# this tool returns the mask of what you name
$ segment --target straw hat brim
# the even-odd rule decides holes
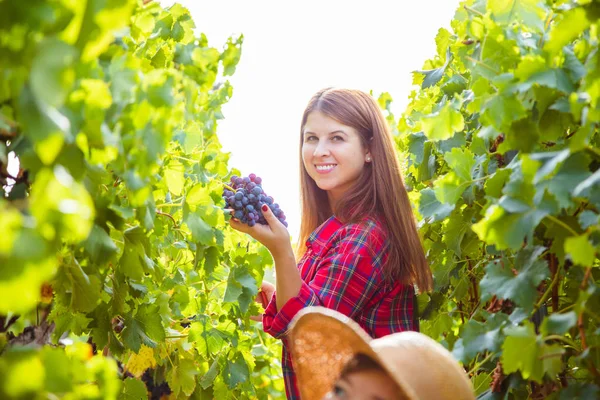
[[[355,322],[349,318],[335,311],[322,307],[310,307],[302,310],[298,313],[290,325],[289,338],[289,346],[302,400],[320,400],[330,391],[340,375],[345,365],[357,354],[361,353],[370,357],[381,366],[396,383],[401,391],[402,398],[409,400],[419,400],[412,389],[401,377],[395,367],[384,358],[380,357],[370,344],[373,339]]]

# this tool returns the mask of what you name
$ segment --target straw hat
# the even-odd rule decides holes
[[[338,378],[346,363],[358,353],[362,353],[370,357],[381,365],[395,381],[401,390],[404,399],[415,400],[475,399],[473,387],[465,372],[451,355],[443,346],[421,333],[407,331],[393,334],[374,340],[355,322],[341,313],[322,307],[307,307],[299,312],[292,322],[289,334],[289,346],[302,400],[321,400],[331,389]]]

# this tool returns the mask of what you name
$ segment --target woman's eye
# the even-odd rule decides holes
[[[346,393],[345,389],[338,384],[335,384],[334,389],[333,387],[333,392],[338,398],[342,398],[343,399],[345,397]]]
[[[313,140],[317,138],[314,136],[309,136],[305,138],[305,141],[308,142]]]
[[[343,141],[343,137],[342,137],[338,135],[334,136],[332,138],[333,141]]]

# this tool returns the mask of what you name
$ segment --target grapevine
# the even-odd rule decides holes
[[[217,133],[222,107],[234,93],[227,79],[234,73],[241,54],[243,36],[229,38],[221,50],[209,45],[206,35],[194,32],[195,25],[187,9],[177,4],[165,9],[156,2],[130,0],[115,2],[54,2],[39,0],[31,2],[0,2],[0,185],[0,230],[4,234],[0,248],[0,392],[2,398],[48,397],[151,398],[169,393],[169,398],[282,398],[283,388],[279,359],[280,345],[260,331],[248,317],[260,311],[254,300],[271,257],[267,250],[227,226],[220,183],[240,172],[228,167],[228,154],[222,152]],[[14,156],[20,170],[16,173],[7,173],[8,158]]]
[[[462,1],[451,23],[451,30],[439,29],[435,41],[438,53],[414,73],[413,83],[421,87],[411,93],[406,111],[397,119],[390,111],[391,96],[385,92],[379,99],[395,132],[404,170],[427,255],[434,274],[435,292],[419,294],[422,331],[445,345],[468,371],[479,398],[553,398],[557,399],[596,398],[600,392],[599,358],[600,346],[599,323],[600,293],[598,289],[600,236],[600,133],[600,78],[598,66],[598,19],[600,12],[597,2],[557,1],[466,1]]]

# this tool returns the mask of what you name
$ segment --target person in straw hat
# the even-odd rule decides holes
[[[348,400],[368,399],[395,400],[466,400],[475,399],[473,387],[464,370],[444,347],[425,335],[412,331],[401,332],[373,339],[355,322],[339,312],[323,307],[308,307],[299,312],[290,324],[290,347],[301,400],[341,399]]]

